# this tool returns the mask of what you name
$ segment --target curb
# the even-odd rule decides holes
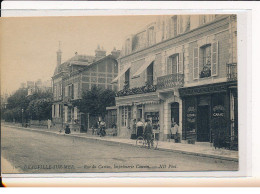
[[[81,139],[87,139],[93,141],[100,141],[113,144],[122,144],[131,146],[135,146],[132,144],[128,144],[130,143],[112,141],[105,139],[92,138],[85,136],[79,136],[75,134],[65,135],[66,134],[61,134],[54,132],[41,130],[29,128],[26,128],[17,126],[3,125],[5,126],[13,128],[18,128],[24,130],[36,132],[47,134],[51,134],[59,136],[68,137],[73,137]],[[220,156],[209,154],[198,153],[186,151],[180,150],[176,150],[165,148],[160,148],[159,146],[158,150],[162,151],[178,153],[184,154],[197,156],[211,158],[223,160],[238,162],[239,161],[238,158],[233,158],[224,156]]]

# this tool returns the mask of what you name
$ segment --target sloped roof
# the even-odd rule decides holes
[[[76,65],[87,66],[94,62],[95,60],[95,56],[83,55],[76,55],[74,56],[65,62],[55,68],[54,75],[56,75],[60,73],[65,71],[69,71],[69,66],[72,65]]]

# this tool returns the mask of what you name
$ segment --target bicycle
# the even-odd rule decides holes
[[[141,147],[147,147],[148,149],[148,143],[147,138],[146,140],[143,136],[139,136],[136,140],[136,146]],[[156,150],[157,148],[158,150],[158,139],[153,137],[152,136],[151,143],[151,147]]]

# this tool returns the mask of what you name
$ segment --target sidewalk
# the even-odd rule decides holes
[[[226,160],[237,161],[238,161],[239,156],[238,155],[238,151],[229,150],[223,149],[216,149],[213,147],[202,145],[195,144],[177,143],[171,142],[159,141],[157,146],[159,151],[160,150],[174,152],[199,156]],[[100,137],[99,136],[86,133],[81,133],[73,131],[71,131],[71,134],[65,136],[70,136],[87,139],[90,139],[98,141],[102,141],[121,144],[126,144],[135,146],[136,144],[136,140],[122,138],[114,136],[110,136]],[[52,130],[36,128],[30,128],[18,127],[19,128],[32,131],[52,134],[57,135],[64,135],[64,131],[61,133],[55,129]],[[9,127],[17,127],[12,125],[2,124]]]

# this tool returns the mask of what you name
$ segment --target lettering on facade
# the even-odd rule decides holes
[[[187,121],[191,123],[194,123],[196,120],[196,110],[194,106],[190,106],[189,108],[188,106],[187,113],[186,117],[187,115]]]
[[[220,105],[216,105],[218,106],[214,106],[213,109],[213,117],[224,117],[224,114],[225,110],[224,106]]]

